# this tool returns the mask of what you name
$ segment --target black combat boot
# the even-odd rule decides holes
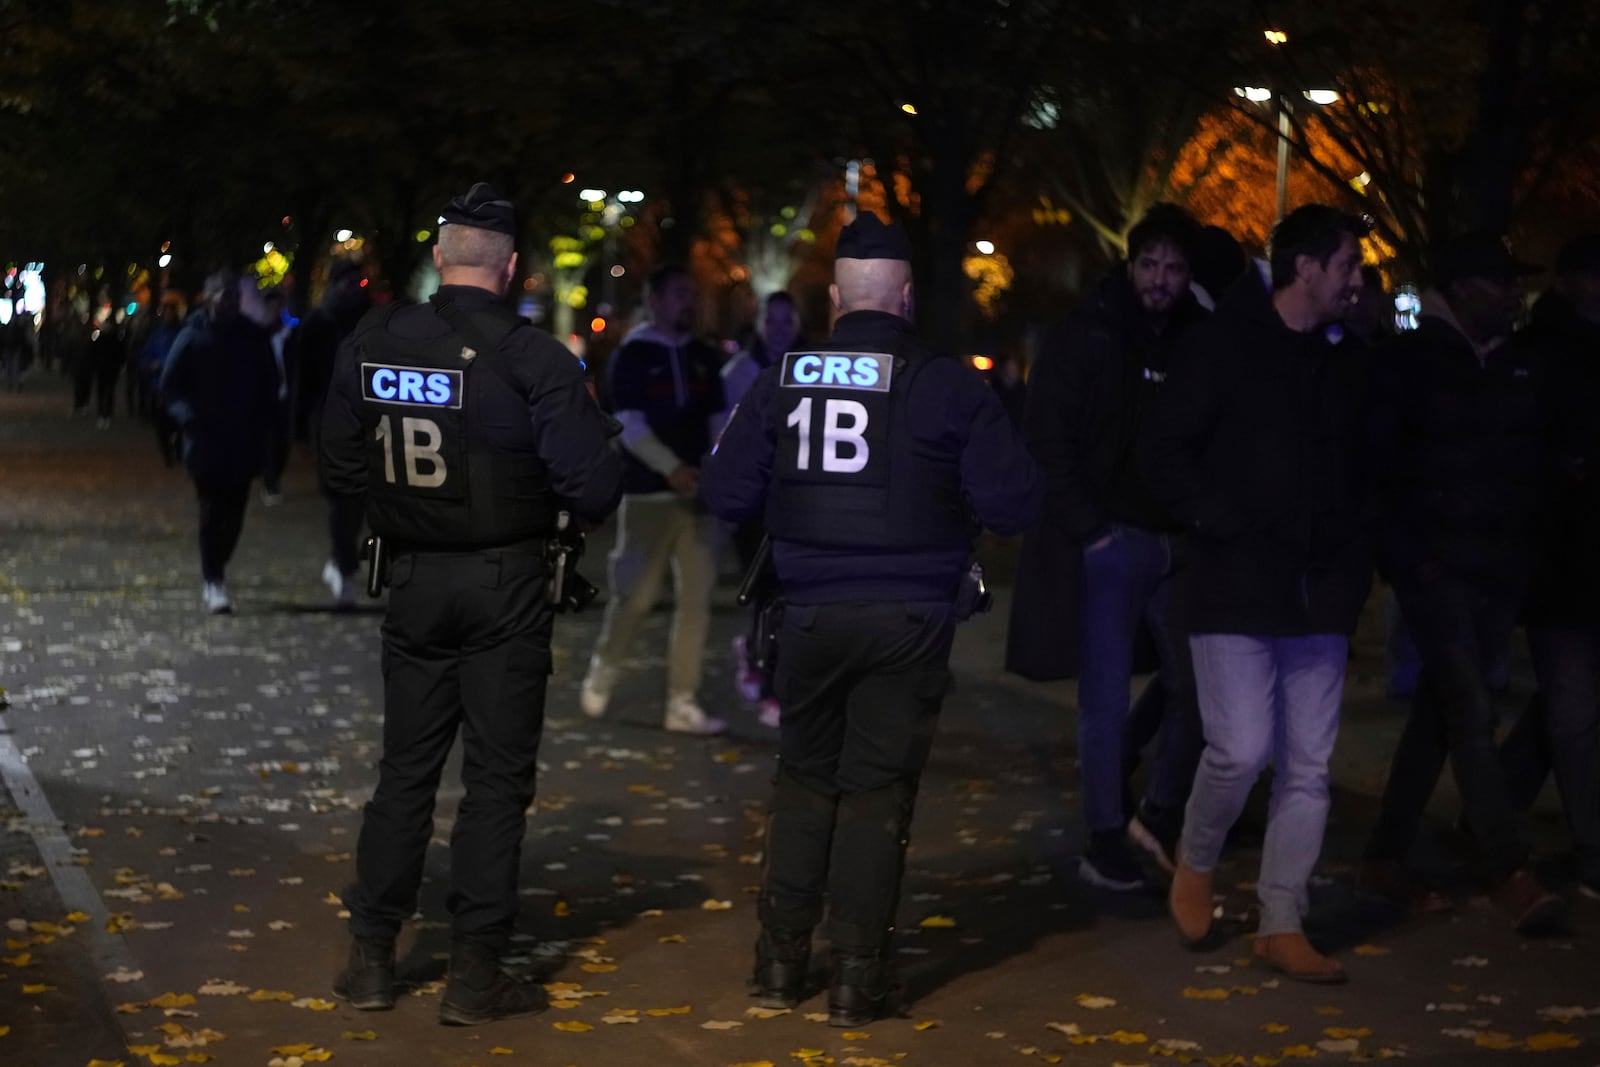
[[[862,1026],[884,1016],[887,1012],[890,987],[889,969],[882,957],[835,952],[832,958],[832,970],[828,998],[828,1025],[835,1027],[850,1028]]]
[[[514,978],[500,967],[497,953],[493,948],[473,943],[457,941],[453,942],[446,986],[440,1005],[439,1017],[441,1024],[467,1026],[540,1013],[549,1007],[548,995],[541,984]]]
[[[395,943],[393,938],[358,938],[353,939],[346,967],[336,978],[333,985],[333,993],[361,1011],[392,1010],[395,1002]]]
[[[752,982],[759,1005],[768,1008],[792,1008],[804,998],[810,951],[810,934],[778,934],[764,929],[757,941],[755,967]]]

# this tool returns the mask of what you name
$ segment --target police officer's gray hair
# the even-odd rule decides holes
[[[438,243],[441,267],[462,267],[496,271],[504,269],[514,251],[514,239],[511,235],[477,227],[455,224],[440,227]]]

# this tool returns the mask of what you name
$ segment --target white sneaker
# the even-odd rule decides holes
[[[207,582],[203,588],[203,601],[208,612],[215,615],[232,613],[233,607],[224,583]]]
[[[580,690],[580,705],[585,715],[595,719],[602,716],[606,709],[620,672],[616,667],[603,662],[598,656],[593,656]]]
[[[669,697],[663,726],[668,731],[708,736],[722,733],[727,727],[723,720],[708,716],[698,704],[692,694],[678,694]]]
[[[331,559],[326,562],[322,572],[322,579],[333,594],[335,608],[342,609],[354,608],[356,603],[355,584],[351,577],[342,574],[335,562]]]

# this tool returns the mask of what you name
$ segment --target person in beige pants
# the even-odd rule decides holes
[[[719,734],[726,724],[705,714],[697,699],[715,577],[715,520],[698,504],[698,468],[725,416],[719,359],[715,349],[693,335],[697,293],[686,270],[671,265],[658,271],[649,284],[651,322],[632,331],[607,364],[609,402],[623,428],[619,438],[626,459],[625,494],[619,513],[619,537],[608,561],[609,594],[598,641],[579,695],[582,708],[591,718],[603,715],[642,620],[654,605],[669,565],[674,579],[674,613],[669,641],[665,729],[698,734]]]

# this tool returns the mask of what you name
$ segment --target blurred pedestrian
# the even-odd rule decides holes
[[[178,462],[180,435],[160,391],[160,382],[167,358],[182,326],[183,314],[183,298],[175,291],[167,291],[154,311],[154,324],[141,349],[137,362],[138,373],[146,380],[146,387],[153,399],[153,425],[159,449],[166,467],[174,466]]]
[[[212,615],[230,613],[234,607],[225,583],[226,569],[240,538],[252,480],[260,473],[277,395],[277,375],[265,331],[240,313],[240,278],[234,271],[219,271],[205,279],[202,307],[190,316],[172,344],[159,384],[164,403],[182,435],[182,461],[195,486],[199,505],[199,534],[203,604]]]
[[[795,301],[788,292],[780,290],[769,294],[762,304],[762,315],[748,346],[724,365],[721,372],[726,408],[731,411],[738,405],[761,372],[781,359],[785,353],[803,347]],[[759,720],[773,729],[778,726],[780,708],[772,687],[772,665],[758,666],[761,655],[755,644],[760,639],[762,614],[769,608],[770,596],[757,594],[753,599],[750,627],[733,639],[732,646],[737,691],[745,701],[758,705]],[[758,516],[734,526],[732,538],[742,572],[747,572],[755,561],[765,526]],[[767,581],[763,593],[774,592]]]
[[[1590,234],[1571,239],[1557,258],[1557,283],[1533,305],[1530,324],[1520,338],[1543,360],[1547,375],[1544,425],[1549,458],[1535,532],[1533,578],[1525,616],[1538,685],[1540,712],[1547,732],[1548,753],[1574,845],[1579,892],[1600,900],[1600,418],[1600,246],[1600,235]]]
[[[101,430],[109,428],[114,414],[117,382],[126,362],[126,353],[120,324],[116,321],[115,314],[109,310],[91,333],[90,358],[93,365],[97,414],[96,428]]]
[[[282,290],[274,286],[259,293],[258,322],[267,333],[278,375],[277,401],[266,450],[262,475],[261,499],[264,506],[272,507],[282,503],[282,480],[290,449],[290,427],[289,380],[285,359],[285,346],[291,330],[285,316],[285,302]]]
[[[348,258],[336,258],[329,265],[326,284],[319,303],[306,316],[294,334],[292,359],[295,372],[294,425],[296,439],[310,442],[314,456],[320,454],[317,440],[337,349],[370,307],[363,264]],[[335,609],[347,610],[354,607],[358,585],[359,551],[363,507],[360,499],[324,491],[328,510],[329,556],[320,575],[333,596]]]
[[[711,447],[726,411],[717,351],[694,334],[698,292],[686,268],[670,264],[657,270],[648,285],[651,320],[630,332],[607,364],[608,394],[616,417],[621,423],[626,472],[616,545],[608,561],[609,592],[600,631],[581,690],[581,707],[591,717],[603,716],[625,659],[670,567],[674,584],[674,608],[669,640],[664,728],[676,732],[720,734],[726,723],[705,713],[697,700],[715,575],[715,519],[703,510],[697,496],[700,459]]]
[[[1518,262],[1497,234],[1469,232],[1434,249],[1435,287],[1423,295],[1420,325],[1381,347],[1375,357],[1373,454],[1384,498],[1379,564],[1395,590],[1422,661],[1419,679],[1364,858],[1362,885],[1409,908],[1430,903],[1430,893],[1411,873],[1406,862],[1447,757],[1465,805],[1464,821],[1476,855],[1476,873],[1518,933],[1547,931],[1561,919],[1564,904],[1529,867],[1530,848],[1519,830],[1519,814],[1495,740],[1497,719],[1490,671],[1504,656],[1527,590],[1540,465],[1540,367],[1533,351],[1512,337],[1520,310],[1520,276],[1537,269]]]
[[[1123,892],[1143,890],[1149,883],[1134,848],[1146,850],[1163,870],[1169,871],[1201,742],[1187,639],[1174,618],[1171,599],[1179,577],[1178,522],[1152,492],[1136,461],[1136,441],[1166,383],[1173,353],[1187,332],[1206,317],[1189,289],[1200,230],[1192,215],[1173,204],[1159,204],[1142,217],[1129,233],[1128,255],[1044,341],[1034,368],[1025,419],[1026,437],[1048,485],[1045,521],[1026,537],[1035,540],[1065,537],[1080,564],[1080,578],[1061,588],[1042,589],[1032,568],[1020,569],[1017,585],[1033,588],[1013,601],[1012,628],[1039,625],[1028,613],[1030,598],[1063,597],[1079,615],[1072,630],[1080,637],[1077,748],[1087,837],[1079,875],[1092,886]],[[1123,744],[1140,641],[1153,646],[1160,673],[1150,683],[1164,688],[1162,739],[1138,812],[1124,810]]]
[[[1169,904],[1185,946],[1199,949],[1216,944],[1211,890],[1225,841],[1259,775],[1273,764],[1271,802],[1257,891],[1262,911],[1253,953],[1265,966],[1309,982],[1344,982],[1342,966],[1313,947],[1303,932],[1310,878],[1320,853],[1329,807],[1329,761],[1336,738],[1349,643],[1368,590],[1372,564],[1364,449],[1367,369],[1358,340],[1334,344],[1326,328],[1339,320],[1360,290],[1362,222],[1333,208],[1313,203],[1291,212],[1271,233],[1271,298],[1229,300],[1184,343],[1142,429],[1140,461],[1153,494],[1188,529],[1193,553],[1182,586],[1180,615],[1189,635],[1205,745],[1188,802]]]
[[[812,937],[826,901],[830,967],[827,1022],[836,1027],[862,1026],[889,1010],[900,885],[918,786],[950,679],[948,664],[956,623],[975,611],[981,590],[969,569],[974,536],[982,524],[1005,536],[1019,533],[1037,518],[1043,488],[1026,446],[993,394],[969,367],[931,351],[914,333],[910,242],[902,231],[864,210],[839,236],[831,301],[840,314],[831,340],[819,350],[790,354],[759,377],[707,461],[702,489],[709,507],[730,522],[764,516],[785,601],[776,686],[782,706],[778,762],[766,840],[754,974],[757,995],[770,1007],[791,1007],[805,996]]]
[[[345,895],[352,945],[333,992],[360,1011],[394,1007],[396,937],[417,910],[440,778],[459,731],[462,739],[461,798],[450,840],[450,957],[438,1014],[441,1024],[470,1025],[533,1014],[549,1007],[545,989],[501,966],[517,919],[521,846],[535,789],[554,627],[546,546],[566,508],[586,526],[604,520],[620,496],[621,463],[608,441],[612,428],[589,396],[581,365],[558,343],[504,306],[516,269],[514,207],[484,182],[445,205],[433,257],[442,284],[427,304],[392,303],[370,316],[340,350],[320,438],[327,490],[366,503],[374,532],[392,557],[389,601],[383,627],[384,749],[376,791],[364,810],[356,857],[357,882]]]

